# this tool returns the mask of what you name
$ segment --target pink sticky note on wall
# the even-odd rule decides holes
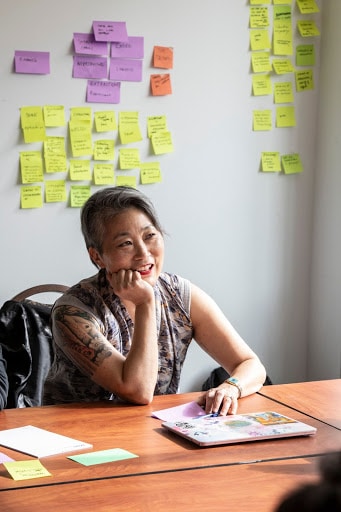
[[[138,82],[142,81],[142,60],[127,59],[123,59],[111,58],[110,61],[109,79],[114,80],[131,81]]]
[[[140,36],[132,36],[128,37],[128,41],[122,42],[112,42],[111,47],[111,57],[121,58],[142,59],[144,56],[144,38]]]
[[[15,51],[15,55],[14,59],[15,63],[15,73],[38,74],[50,74],[50,56],[49,52],[20,51]]]
[[[107,59],[104,57],[90,56],[81,56],[77,55],[73,57],[73,78],[90,78],[100,79],[107,78]]]
[[[128,41],[128,36],[125,22],[103,21],[93,21],[93,28],[94,36],[96,41]]]
[[[116,104],[120,102],[120,82],[103,81],[89,80],[87,84],[87,92],[86,101],[96,103],[112,103]]]

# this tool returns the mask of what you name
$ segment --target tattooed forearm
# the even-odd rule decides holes
[[[82,371],[92,375],[96,369],[105,359],[111,355],[113,351],[111,350],[100,332],[97,324],[93,317],[86,312],[71,306],[61,306],[56,309],[54,317],[54,336],[58,345]]]

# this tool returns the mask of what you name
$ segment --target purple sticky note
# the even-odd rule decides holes
[[[5,462],[11,462],[14,460],[5,454],[0,452],[0,464],[4,463]]]
[[[115,58],[110,60],[109,78],[112,80],[131,81],[138,82],[142,81],[142,60],[126,59],[117,59]]]
[[[100,81],[93,80],[89,80],[87,84],[87,92],[86,101],[96,103],[115,103],[115,104],[120,102],[120,82]]]
[[[15,51],[15,73],[40,74],[50,74],[50,56],[49,52],[22,51]]]
[[[94,37],[93,33],[74,33],[74,39],[73,37],[75,51],[77,54],[90,55],[108,55],[108,46],[107,42],[97,42]]]
[[[152,415],[153,416],[164,421],[173,421],[187,419],[205,415],[206,414],[202,407],[197,403],[197,402],[193,401],[182,405],[169,408],[153,412]]]
[[[105,57],[89,56],[81,56],[77,55],[73,57],[73,78],[81,78],[100,79],[107,78],[107,60]]]
[[[124,42],[112,42],[111,47],[111,57],[121,58],[142,59],[144,56],[144,38],[139,36],[132,36],[128,37],[128,41]]]
[[[93,28],[94,36],[96,41],[110,41],[108,42],[117,41],[128,41],[128,36],[125,22],[103,21],[93,21]]]

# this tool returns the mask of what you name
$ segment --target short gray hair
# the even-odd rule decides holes
[[[100,190],[92,195],[83,206],[81,212],[81,228],[87,249],[93,247],[101,254],[106,223],[117,215],[130,208],[135,208],[141,210],[150,220],[156,229],[163,235],[164,232],[161,226],[155,209],[150,199],[136,188],[121,186],[116,187],[110,187]]]

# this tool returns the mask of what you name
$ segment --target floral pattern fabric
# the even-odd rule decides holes
[[[154,288],[156,303],[156,315],[159,351],[159,371],[154,395],[177,393],[182,367],[185,359],[188,347],[192,339],[193,331],[190,315],[190,282],[174,274],[162,273],[159,278]],[[105,270],[101,270],[94,276],[84,280],[72,287],[60,298],[56,302],[55,306],[62,305],[72,305],[82,309],[94,316],[100,327],[102,333],[115,348],[122,354],[126,356],[130,350],[134,327],[133,323],[125,307],[113,292],[106,278]],[[81,372],[66,356],[58,345],[54,342],[54,360],[45,384],[44,404],[51,404],[86,401],[115,400],[119,398],[102,388]]]

